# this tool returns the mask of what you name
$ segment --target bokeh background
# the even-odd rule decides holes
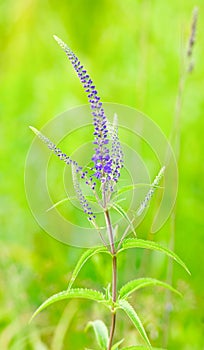
[[[88,319],[102,318],[110,325],[109,315],[93,303],[80,301],[61,302],[49,308],[35,319],[32,325],[28,326],[28,321],[35,308],[49,296],[65,288],[72,269],[83,250],[67,246],[55,240],[40,229],[29,210],[24,189],[24,167],[26,156],[33,136],[28,127],[32,125],[40,128],[49,120],[65,110],[86,103],[86,97],[67,59],[51,37],[56,34],[67,42],[82,60],[96,83],[103,101],[121,103],[139,109],[159,125],[168,138],[171,133],[179,78],[181,47],[185,49],[190,30],[193,6],[199,5],[198,30],[194,55],[195,64],[194,71],[189,75],[184,89],[181,119],[181,144],[179,164],[179,189],[176,213],[174,249],[188,265],[193,276],[187,276],[183,270],[174,264],[169,266],[169,262],[159,255],[136,251],[124,254],[119,263],[119,285],[136,276],[150,276],[164,280],[169,279],[185,296],[181,299],[167,294],[162,289],[149,289],[137,293],[132,300],[143,321],[153,345],[158,347],[163,345],[172,350],[204,350],[204,303],[203,282],[204,270],[203,215],[204,211],[203,200],[204,183],[203,178],[204,120],[203,116],[204,102],[204,68],[203,61],[204,5],[202,1],[122,0],[100,0],[40,1],[34,0],[6,1],[0,0],[0,52],[0,113],[1,117],[0,138],[1,145],[0,200],[1,223],[0,230],[1,247],[0,252],[0,350],[12,349],[55,350],[97,348],[91,331],[84,332]],[[109,260],[102,256],[96,256],[82,269],[76,285],[101,289],[110,279]],[[124,345],[142,344],[142,340],[126,318],[119,314],[116,339],[125,338]],[[172,244],[171,220],[151,239],[167,245]],[[148,237],[149,225],[144,223],[138,230],[140,237]]]

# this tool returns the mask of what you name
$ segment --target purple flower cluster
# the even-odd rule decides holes
[[[100,98],[94,84],[92,80],[85,70],[76,56],[72,51],[62,40],[55,36],[54,37],[55,39],[65,52],[66,53],[74,68],[88,96],[88,100],[91,108],[93,117],[94,133],[94,144],[96,145],[95,152],[94,156],[92,158],[94,165],[93,169],[95,169],[94,176],[102,182],[106,182],[106,181],[111,179],[112,169],[112,160],[109,154],[109,150],[107,146],[109,142],[108,138],[107,119],[104,112]]]
[[[123,166],[123,154],[118,135],[117,117],[115,114],[114,118],[113,125],[109,126],[100,98],[92,80],[85,70],[76,56],[66,44],[62,40],[55,36],[54,37],[55,39],[65,52],[72,64],[88,96],[88,100],[90,104],[91,110],[93,116],[94,134],[94,154],[92,158],[94,165],[91,169],[93,173],[89,176],[87,171],[83,171],[82,167],[59,149],[59,148],[46,137],[36,129],[32,127],[30,127],[35,134],[46,144],[50,150],[68,165],[72,165],[73,181],[75,190],[80,203],[84,211],[88,216],[89,220],[94,220],[95,217],[80,187],[77,174],[83,179],[85,179],[85,183],[94,191],[94,195],[100,200],[95,189],[96,183],[93,178],[94,177],[104,184],[102,192],[103,205],[106,205],[116,182],[117,182],[120,176],[120,170]],[[105,195],[107,190],[108,196]]]

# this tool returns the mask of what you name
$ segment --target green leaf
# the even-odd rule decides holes
[[[136,237],[136,233],[133,225],[132,222],[125,211],[124,210],[124,209],[117,204],[115,203],[114,202],[111,206],[122,216],[123,216],[128,223],[134,234]]]
[[[170,285],[164,282],[160,281],[156,279],[150,278],[138,278],[140,279],[136,279],[129,282],[122,287],[119,292],[119,296],[123,299],[127,298],[130,294],[139,289],[145,287],[153,285],[156,285],[161,286],[170,290],[173,292],[174,292],[181,296],[181,293],[179,292]]]
[[[47,212],[52,210],[53,209],[57,207],[61,204],[67,201],[76,200],[77,200],[77,196],[69,196],[71,197],[66,197],[59,201],[55,203],[50,207],[46,210]],[[93,202],[97,202],[96,198],[95,197],[90,195],[86,195],[85,198],[89,201]]]
[[[67,197],[55,203],[45,211],[48,211],[46,212],[50,211],[58,206],[63,203],[70,200],[71,198],[72,197],[69,198]]]
[[[97,342],[101,350],[106,350],[108,345],[109,338],[108,334],[108,330],[105,324],[100,320],[97,320],[93,321],[92,323],[92,321],[88,323],[87,329],[91,327],[93,327]]]
[[[71,288],[78,274],[85,263],[94,255],[100,253],[106,253],[110,254],[107,248],[103,246],[101,247],[99,247],[91,248],[87,250],[83,253],[79,259],[75,268],[72,274],[70,281],[68,285],[68,290]]]
[[[143,346],[129,346],[131,347],[127,347],[120,349],[123,350],[150,350],[148,349],[155,350],[165,350],[167,349],[159,348],[151,347],[151,348]]]
[[[138,330],[140,334],[143,338],[147,345],[151,348],[151,345],[148,338],[144,328],[141,321],[140,320],[137,314],[131,305],[127,301],[122,299],[123,300],[119,300],[118,303],[119,307],[125,312],[132,322],[137,330]]]
[[[118,347],[123,343],[124,339],[121,339],[121,340],[114,344],[111,348],[111,350],[118,350]]]
[[[92,300],[99,302],[105,301],[105,297],[104,294],[98,291],[90,289],[76,288],[77,289],[72,289],[60,292],[54,295],[49,298],[43,303],[38,308],[31,317],[30,322],[34,319],[33,318],[43,310],[54,303],[62,300],[76,298],[82,298]]]
[[[121,249],[117,252],[119,253],[127,249],[134,248],[144,248],[152,250],[159,251],[164,253],[168,256],[172,258],[179,264],[190,274],[190,272],[184,262],[172,251],[165,247],[164,247],[157,243],[152,241],[145,240],[132,238],[131,240],[131,238],[129,239],[124,240]]]
[[[116,193],[117,197],[118,196],[123,193],[125,192],[132,191],[133,189],[145,187],[151,187],[151,184],[147,183],[140,183],[136,184],[128,185],[122,187],[119,189],[118,190]],[[158,187],[160,187],[159,185]]]

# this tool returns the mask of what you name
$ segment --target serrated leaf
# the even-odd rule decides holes
[[[98,291],[90,289],[76,288],[77,289],[72,289],[60,292],[54,295],[49,298],[43,303],[38,308],[31,317],[30,322],[34,319],[33,318],[43,310],[49,306],[55,303],[55,302],[67,299],[78,298],[82,298],[91,300],[99,302],[101,302],[105,300],[105,298],[104,294]]]
[[[113,203],[112,206],[121,216],[123,216],[129,225],[131,229],[135,236],[136,236],[136,233],[133,225],[131,220],[130,219],[127,214],[122,207],[115,203]]]
[[[125,312],[134,325],[146,343],[149,347],[148,349],[151,349],[151,345],[148,338],[144,328],[141,321],[136,312],[133,308],[129,303],[128,301],[121,299],[123,300],[119,300],[118,303],[119,307]]]
[[[91,327],[93,327],[97,342],[101,350],[106,350],[108,345],[109,338],[108,334],[108,330],[106,326],[103,321],[99,320],[95,320],[95,321],[92,322],[92,321],[88,323],[88,328]]]
[[[123,241],[121,249],[117,252],[119,253],[127,249],[134,248],[144,248],[165,253],[167,256],[172,258],[179,264],[190,274],[190,272],[184,262],[179,258],[177,254],[167,248],[162,246],[158,243],[151,241],[139,239],[132,238]]]
[[[173,292],[174,292],[181,296],[181,293],[179,292],[170,285],[166,283],[156,279],[150,278],[138,278],[140,279],[136,279],[129,282],[122,287],[119,292],[119,296],[123,299],[128,297],[130,294],[139,289],[142,288],[149,286],[161,286],[170,290]]]
[[[111,350],[118,350],[118,347],[123,343],[124,339],[121,339],[121,340],[115,343],[111,348]]]
[[[110,254],[107,248],[103,246],[101,247],[99,247],[91,248],[87,250],[82,254],[77,263],[76,267],[75,267],[71,277],[70,281],[68,285],[68,290],[71,288],[77,276],[81,269],[88,260],[94,255],[100,253],[106,253]]]

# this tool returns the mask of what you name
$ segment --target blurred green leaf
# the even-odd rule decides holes
[[[76,301],[71,301],[66,307],[63,312],[61,317],[55,327],[51,343],[50,344],[50,350],[63,350],[64,345],[65,341],[65,338],[71,323],[78,309],[77,306]]]
[[[90,321],[88,324],[86,329],[93,327],[94,332],[96,337],[97,342],[101,350],[106,350],[108,345],[109,336],[108,335],[108,330],[106,326],[103,321],[99,320],[94,320],[96,321]]]
[[[118,350],[118,348],[124,341],[124,339],[121,339],[121,340],[115,343],[111,348],[111,350]]]
[[[150,350],[148,349],[157,350],[167,350],[163,348],[159,348],[151,347],[151,348],[143,346],[129,346],[131,347],[127,347],[120,349],[123,350]]]

